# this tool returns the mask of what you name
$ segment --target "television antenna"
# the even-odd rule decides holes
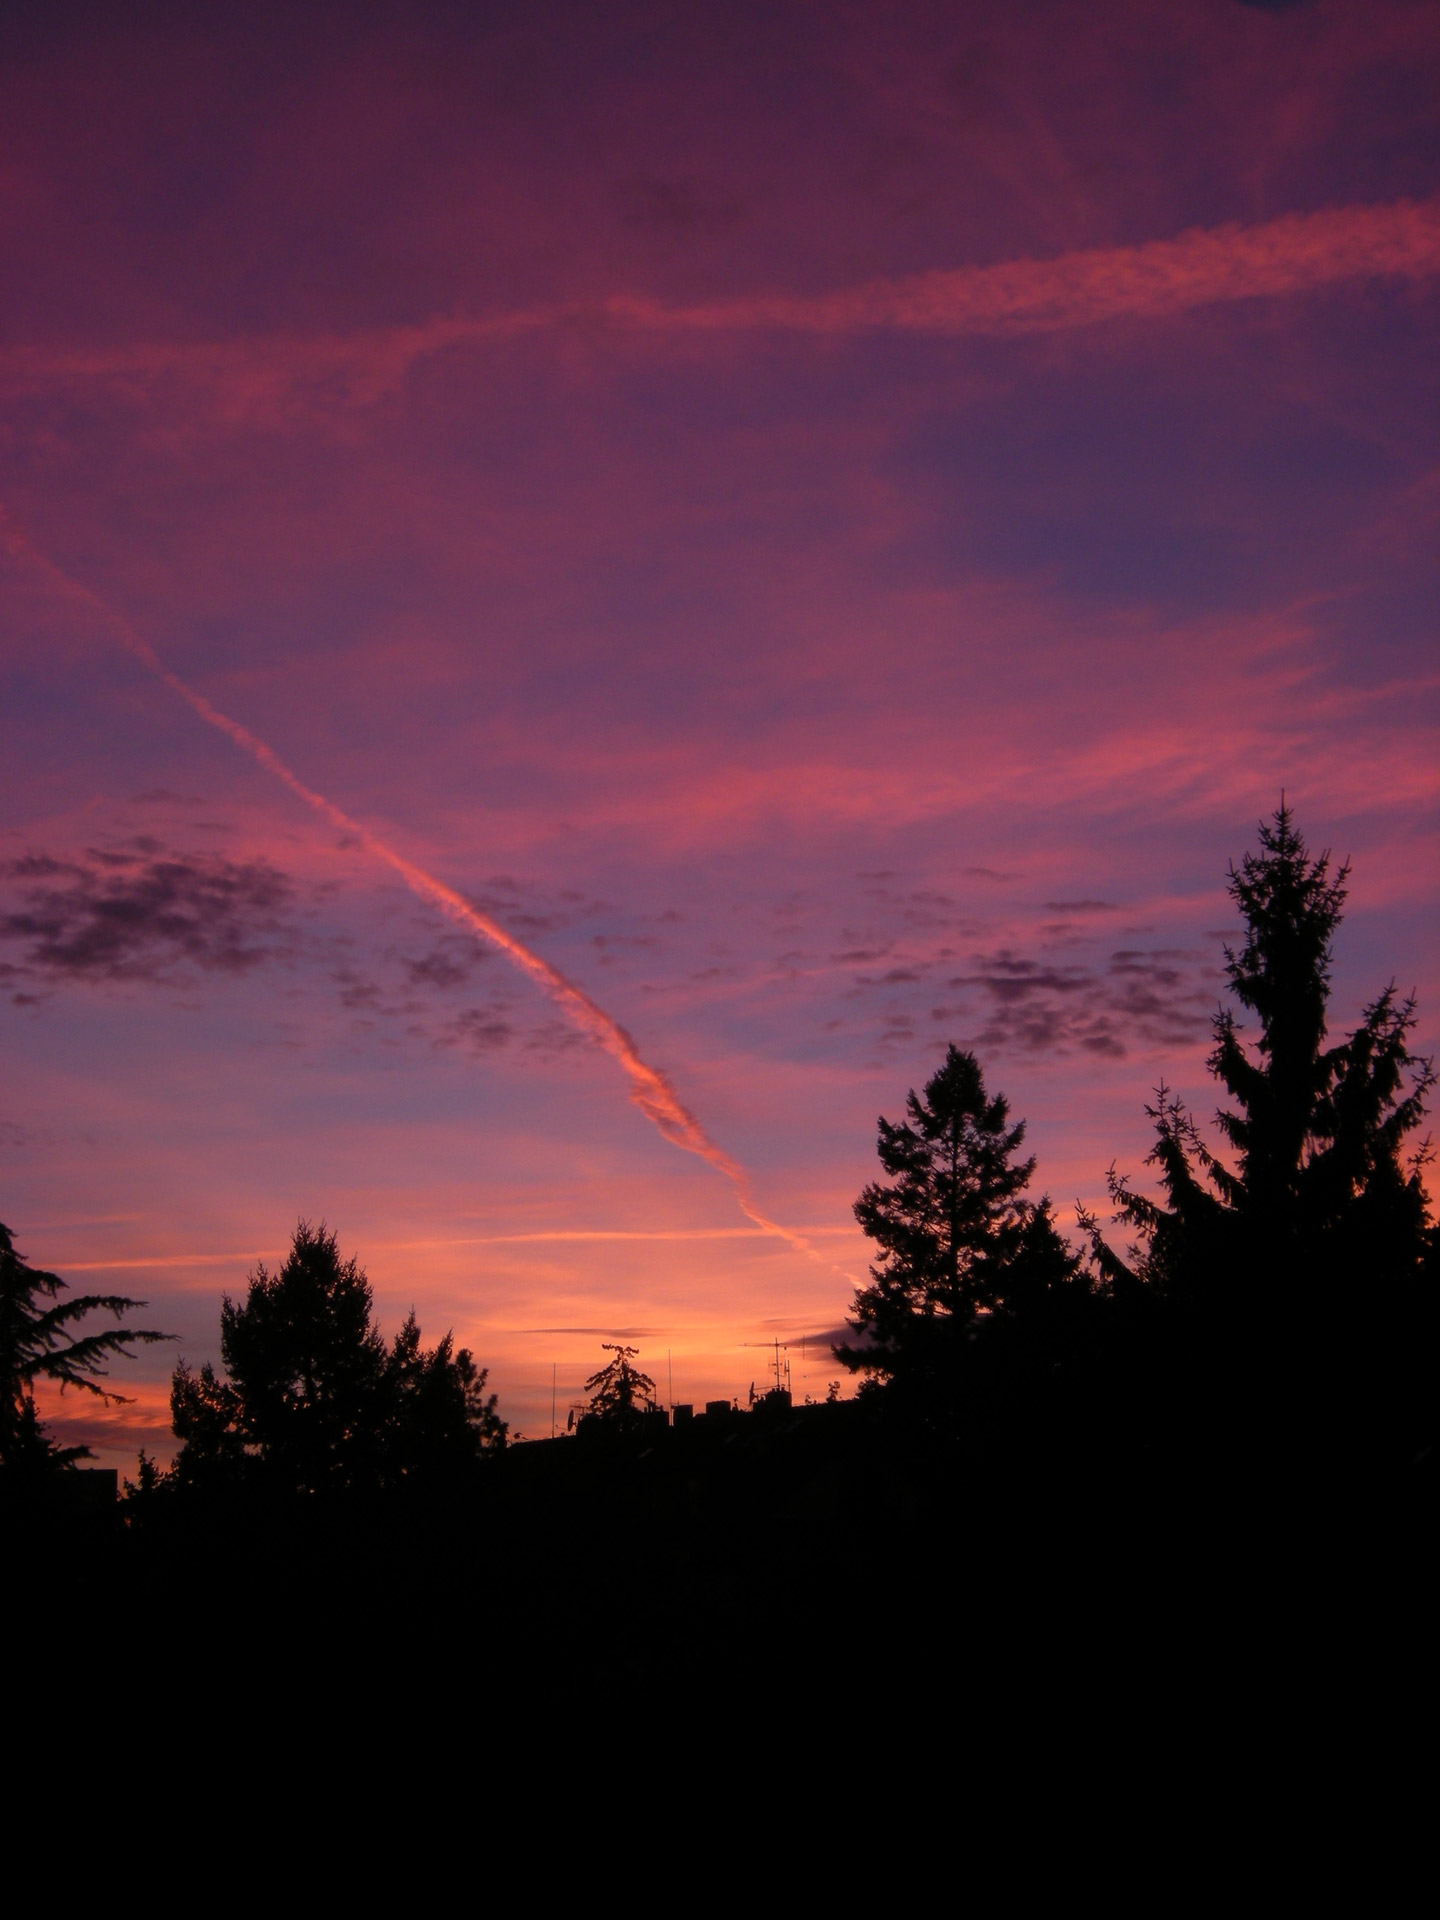
[[[771,1349],[771,1358],[767,1365],[774,1378],[774,1390],[790,1392],[792,1383],[792,1371],[788,1343],[780,1343],[778,1336],[767,1342],[741,1342],[743,1348],[758,1347]]]

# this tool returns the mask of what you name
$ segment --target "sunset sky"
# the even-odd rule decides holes
[[[539,1435],[620,1335],[677,1400],[746,1393],[773,1338],[790,1341],[796,1391],[824,1394],[832,1339],[867,1256],[849,1207],[874,1168],[874,1129],[958,1042],[1010,1096],[1062,1215],[1146,1154],[1145,1102],[1162,1076],[1208,1117],[1207,1040],[1232,913],[1223,881],[1285,789],[1309,842],[1354,860],[1332,1012],[1342,1028],[1391,977],[1420,991],[1422,1050],[1440,1037],[1436,928],[1440,551],[1440,8],[1430,0],[793,4],[505,5],[108,7],[12,0],[0,18],[0,1213],[28,1257],[84,1288],[135,1293],[180,1341],[116,1369],[127,1408],[46,1404],[110,1466],[169,1449],[166,1387],[175,1358],[218,1358],[219,1302],[308,1215],[366,1264],[387,1331],[407,1310],[475,1348],[513,1425]],[[589,998],[594,1016],[426,898],[385,853],[436,881]],[[635,1103],[636,1075],[596,1038],[603,1013],[670,1083],[695,1130]],[[339,814],[305,803],[206,702]]]

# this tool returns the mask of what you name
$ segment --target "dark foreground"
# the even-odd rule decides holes
[[[274,1692],[316,1700],[360,1683],[391,1686],[422,1715],[462,1686],[492,1714],[630,1708],[642,1718],[703,1701],[731,1725],[766,1716],[778,1700],[931,1712],[1004,1700],[1023,1712],[1102,1714],[1124,1694],[1162,1716],[1243,1680],[1253,1710],[1270,1696],[1337,1712],[1342,1697],[1400,1701],[1428,1683],[1436,1465],[1432,1450],[1356,1449],[1337,1434],[1226,1420],[1218,1403],[1208,1431],[1155,1417],[1147,1439],[1134,1403],[1068,1423],[1064,1409],[936,1432],[857,1402],[702,1423],[690,1431],[515,1445],[461,1485],[368,1498],[274,1501],[253,1490],[206,1498],[166,1496],[108,1512],[46,1502],[10,1509],[6,1535],[42,1584],[49,1619],[100,1634],[134,1672],[178,1697],[222,1696],[241,1715]]]

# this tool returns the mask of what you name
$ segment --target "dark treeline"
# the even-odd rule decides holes
[[[1347,870],[1310,856],[1284,806],[1229,881],[1246,937],[1225,959],[1231,994],[1255,1025],[1249,1036],[1230,1007],[1217,1012],[1209,1068],[1227,1097],[1215,1120],[1223,1155],[1177,1096],[1162,1085],[1150,1107],[1160,1197],[1151,1198],[1112,1166],[1108,1179],[1115,1224],[1133,1237],[1122,1253],[1092,1214],[1076,1208],[1084,1245],[1078,1254],[1059,1231],[1049,1198],[1028,1198],[1036,1162],[1020,1158],[1025,1132],[1000,1094],[988,1094],[978,1060],[954,1048],[898,1125],[880,1120],[879,1159],[890,1181],[865,1188],[855,1214],[881,1251],[851,1321],[861,1338],[839,1352],[902,1413],[938,1428],[1003,1421],[1024,1402],[1029,1423],[1078,1416],[1073,1392],[1102,1395],[1136,1441],[1256,1458],[1279,1432],[1329,1455],[1335,1468],[1420,1462],[1433,1442],[1438,1247],[1422,1180],[1430,1143],[1415,1140],[1435,1078],[1432,1063],[1411,1051],[1416,1005],[1387,986],[1350,1034],[1330,1044],[1326,1019],[1334,934],[1343,908]],[[1105,1420],[1098,1403],[1089,1410],[1090,1434]]]
[[[1434,1070],[1411,1050],[1417,1010],[1388,986],[1343,1038],[1330,1036],[1326,1014],[1348,870],[1309,853],[1284,806],[1229,880],[1245,938],[1225,959],[1233,1006],[1217,1013],[1209,1065],[1225,1101],[1209,1134],[1168,1087],[1153,1098],[1155,1193],[1111,1167],[1112,1225],[1080,1210],[1073,1244],[1035,1183],[1024,1130],[973,1054],[953,1047],[898,1121],[879,1121],[880,1176],[855,1203],[876,1255],[836,1359],[861,1380],[853,1399],[797,1409],[778,1387],[750,1412],[671,1425],[633,1349],[617,1346],[590,1382],[579,1438],[514,1447],[476,1359],[447,1336],[427,1349],[413,1313],[390,1342],[375,1328],[370,1284],[327,1227],[300,1223],[285,1263],[221,1306],[221,1369],[179,1363],[172,1378],[173,1467],[141,1466],[104,1538],[54,1517],[41,1491],[73,1474],[79,1452],[53,1444],[34,1411],[37,1381],[108,1394],[106,1363],[164,1335],[128,1324],[139,1304],[119,1296],[62,1300],[63,1281],[28,1267],[0,1235],[1,1490],[87,1594],[126,1595],[139,1620],[200,1589],[253,1625],[283,1593],[323,1641],[339,1620],[443,1636],[487,1619],[516,1660],[556,1673],[717,1671],[790,1641],[843,1666],[885,1657],[924,1667],[936,1633],[981,1631],[973,1585],[982,1570],[992,1616],[1020,1634],[1062,1590],[1134,1614],[1135,1582],[1178,1581],[1191,1612],[1225,1583],[1293,1582],[1313,1616],[1341,1561],[1364,1565],[1399,1621],[1428,1528],[1434,1486],[1437,1230],[1429,1223],[1422,1124]],[[86,1337],[77,1323],[100,1311],[121,1324]]]

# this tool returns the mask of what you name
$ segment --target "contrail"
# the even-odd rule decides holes
[[[1019,258],[987,265],[934,270],[809,294],[759,293],[697,305],[673,306],[638,296],[613,296],[603,304],[612,318],[651,331],[727,332],[751,328],[830,335],[891,331],[945,335],[1002,336],[1053,332],[1121,318],[1155,319],[1216,303],[1300,294],[1357,278],[1421,279],[1440,272],[1440,199],[1286,214],[1263,224],[1190,229],[1175,236],[1124,247],[1077,250],[1049,258]]]
[[[57,381],[110,382],[120,395],[138,402],[159,383],[185,385],[230,424],[251,417],[282,422],[310,408],[369,407],[402,389],[413,367],[434,354],[513,341],[606,319],[618,330],[652,338],[769,332],[838,337],[893,333],[947,337],[1026,337],[1128,318],[1144,322],[1227,302],[1298,296],[1364,279],[1420,280],[1440,273],[1440,199],[1326,207],[1250,225],[1232,223],[1127,245],[931,270],[811,292],[757,291],[706,303],[671,304],[652,296],[618,293],[592,300],[573,299],[485,316],[449,315],[353,335],[268,336],[202,341],[140,341],[56,351],[15,343],[0,349],[0,380],[24,392]]]
[[[123,647],[208,724],[225,735],[313,811],[395,872],[412,892],[497,949],[542,989],[571,1022],[615,1058],[630,1082],[630,1099],[670,1143],[706,1161],[730,1183],[741,1211],[758,1227],[822,1264],[830,1265],[808,1240],[767,1217],[755,1203],[746,1171],[717,1144],[677,1095],[667,1076],[644,1060],[631,1034],[576,984],[451,887],[405,857],[323,795],[305,784],[266,743],[219,709],[167,667],[147,641],[118,612],[87,587],[66,574],[35,547],[0,504],[0,537],[13,557],[32,566],[61,596],[79,601],[116,635]]]

